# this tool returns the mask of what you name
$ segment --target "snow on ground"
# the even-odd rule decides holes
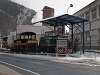
[[[85,54],[80,54],[80,52],[79,52],[75,54],[67,54],[66,57],[57,57],[51,56],[47,55],[49,56],[43,55],[31,55],[25,54],[27,55],[23,54],[14,54],[6,53],[8,55],[12,55],[12,56],[25,58],[28,57],[26,58],[38,59],[43,60],[47,60],[55,62],[65,63],[76,64],[84,65],[93,66],[100,66],[100,54],[95,53],[91,53],[85,52]],[[4,53],[0,53],[0,54],[4,54]]]
[[[58,60],[54,60],[52,61],[64,63],[77,64],[83,65],[94,66],[100,66],[100,56],[97,56],[100,54],[95,53],[91,53],[85,52],[85,54],[80,55],[79,53],[75,54],[70,54],[65,57],[61,58],[56,59]]]

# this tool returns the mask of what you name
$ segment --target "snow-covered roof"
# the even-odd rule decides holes
[[[39,23],[40,22],[48,24],[51,26],[55,26],[62,25],[60,26],[64,25],[68,25],[67,24],[71,25],[74,24],[87,22],[88,20],[77,17],[72,15],[66,14],[60,16],[47,18],[40,21],[34,22],[33,24]]]

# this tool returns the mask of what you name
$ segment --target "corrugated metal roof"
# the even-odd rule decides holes
[[[63,15],[55,17],[52,17],[45,19],[42,20],[34,23],[33,24],[40,22],[45,23],[51,26],[59,26],[62,25],[60,26],[64,25],[68,25],[69,23],[69,25],[81,23],[87,22],[88,20],[77,17],[72,15],[66,14]]]

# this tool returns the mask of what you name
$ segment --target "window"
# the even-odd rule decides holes
[[[89,42],[90,40],[90,32],[88,30],[86,33],[86,41]]]
[[[80,18],[83,18],[84,20],[84,14],[82,14],[81,13]]]
[[[97,10],[98,9],[94,8],[92,10],[92,19],[96,19],[97,17]]]
[[[100,29],[98,29],[99,33],[98,31],[99,38],[99,42],[100,40]]]
[[[24,39],[24,35],[21,35],[21,39]]]
[[[35,37],[36,36],[32,35],[32,39],[35,39]]]
[[[87,20],[90,20],[90,14],[88,10],[85,14],[87,16],[85,16]]]
[[[29,39],[32,39],[32,35],[29,35]]]
[[[99,6],[99,18],[100,16],[100,4]]]
[[[25,35],[25,39],[28,39],[28,35]]]

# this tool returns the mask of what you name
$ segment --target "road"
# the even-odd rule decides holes
[[[4,65],[12,69],[13,69],[18,72],[22,74],[23,75],[100,75],[100,67],[87,66],[77,65],[66,64],[53,62],[49,61],[36,59],[28,58],[24,58],[12,56],[1,54],[0,55],[0,64]]]

